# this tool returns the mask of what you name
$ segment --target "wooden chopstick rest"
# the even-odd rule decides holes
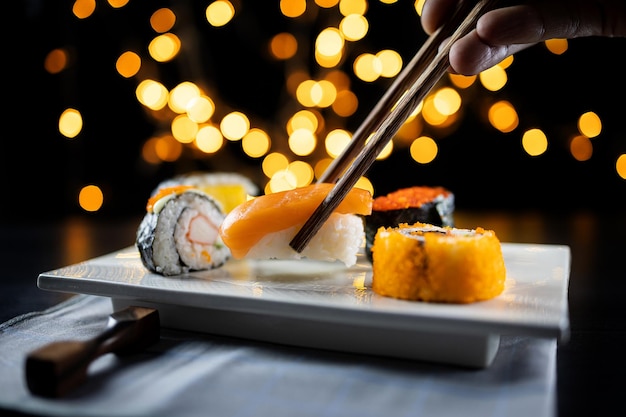
[[[160,322],[158,310],[144,307],[131,306],[127,308],[111,314],[105,331],[92,339],[81,341],[60,341],[51,343],[33,351],[27,356],[25,367],[27,385],[32,394],[51,398],[64,396],[86,379],[88,367],[92,361],[106,353],[114,353],[118,355],[125,355],[139,352],[159,340],[160,336]]]

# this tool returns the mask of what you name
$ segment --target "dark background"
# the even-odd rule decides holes
[[[158,182],[175,174],[197,169],[243,171],[263,186],[266,180],[261,174],[260,161],[245,157],[236,143],[229,143],[216,157],[187,158],[153,167],[140,160],[141,145],[159,129],[134,97],[138,79],[124,79],[115,72],[115,59],[127,48],[144,52],[155,33],[149,27],[149,16],[160,7],[172,7],[180,17],[173,32],[196,38],[196,48],[174,62],[159,65],[162,82],[170,88],[184,80],[204,80],[217,90],[222,100],[250,115],[257,122],[273,123],[284,101],[285,63],[270,60],[265,45],[272,35],[284,30],[312,37],[323,27],[335,23],[336,10],[320,11],[316,16],[293,20],[280,15],[277,2],[244,1],[236,4],[238,15],[224,28],[211,28],[204,18],[205,1],[131,2],[120,10],[98,1],[95,14],[81,21],[71,14],[72,2],[21,1],[11,6],[18,23],[6,35],[4,62],[5,113],[1,149],[2,219],[54,219],[74,215],[93,217],[128,217],[142,214],[148,194]],[[409,158],[408,149],[397,149],[389,159],[376,162],[367,175],[379,194],[410,185],[444,185],[454,192],[459,209],[530,209],[560,211],[590,210],[620,212],[626,211],[626,181],[615,173],[615,161],[626,149],[623,100],[626,95],[622,58],[626,49],[626,39],[583,38],[570,41],[567,53],[553,56],[542,44],[518,54],[508,71],[509,81],[505,89],[492,94],[477,84],[464,93],[466,101],[462,121],[453,132],[424,131],[437,140],[440,153],[434,162],[421,166]],[[371,0],[367,15],[371,27],[367,38],[354,45],[348,62],[361,52],[395,48],[407,63],[425,39],[411,1],[387,6]],[[587,111],[595,111],[603,121],[603,134],[593,140],[594,156],[584,163],[572,159],[566,146],[574,132],[578,116]],[[503,135],[484,122],[485,105],[499,99],[509,99],[518,109],[521,125],[514,131]],[[361,100],[358,112],[344,122],[346,127],[354,131],[391,82],[385,78],[369,84],[354,79],[351,87]],[[532,127],[542,128],[549,137],[548,152],[538,157],[529,157],[520,146],[522,132]],[[83,132],[71,141],[57,131],[58,117],[66,107],[79,108],[84,118]],[[100,212],[86,213],[76,203],[79,188],[92,183],[102,187],[106,201]],[[70,48],[76,60],[62,74],[48,74],[42,66],[47,52],[56,47]]]

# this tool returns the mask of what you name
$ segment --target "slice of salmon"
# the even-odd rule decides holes
[[[219,232],[223,241],[229,248],[234,258],[238,259],[243,258],[254,245],[267,234],[277,232],[298,225],[303,225],[331,190],[334,184],[315,184],[308,186],[260,196],[243,203],[236,207],[227,215],[220,228]],[[334,211],[336,213],[347,214],[370,215],[372,208],[372,197],[369,191],[353,187]]]

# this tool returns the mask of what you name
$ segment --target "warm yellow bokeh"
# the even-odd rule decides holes
[[[61,115],[59,119],[58,128],[60,133],[69,138],[73,138],[77,136],[81,131],[83,126],[83,121],[81,113],[77,110],[72,108],[67,108]]]
[[[91,212],[97,211],[102,207],[104,199],[103,192],[98,186],[94,185],[87,185],[82,188],[79,193],[78,200],[80,207],[86,211]]]
[[[132,51],[126,51],[119,56],[116,62],[116,70],[121,76],[125,78],[129,78],[137,74],[141,67],[141,58],[136,52]]]
[[[207,6],[205,12],[205,16],[209,24],[216,27],[220,27],[225,25],[230,22],[233,18],[235,14],[235,9],[233,5],[230,1],[224,0],[215,0]]]
[[[522,140],[522,147],[529,155],[534,156],[538,156],[542,154],[547,150],[548,144],[547,138],[544,132],[540,129],[536,128],[532,128],[523,133]]]

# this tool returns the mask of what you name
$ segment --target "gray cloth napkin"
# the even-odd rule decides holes
[[[556,416],[556,340],[503,336],[497,356],[489,368],[477,370],[445,365],[291,347],[205,334],[162,329],[160,341],[142,353],[121,358],[113,354],[103,355],[91,364],[86,383],[62,399],[47,399],[34,396],[27,389],[24,373],[25,360],[29,352],[52,341],[86,339],[102,332],[113,309],[109,298],[86,295],[78,295],[47,310],[19,316],[0,325],[0,407],[9,410],[48,416],[165,416],[274,417],[314,416],[371,417],[420,416],[530,416]]]

